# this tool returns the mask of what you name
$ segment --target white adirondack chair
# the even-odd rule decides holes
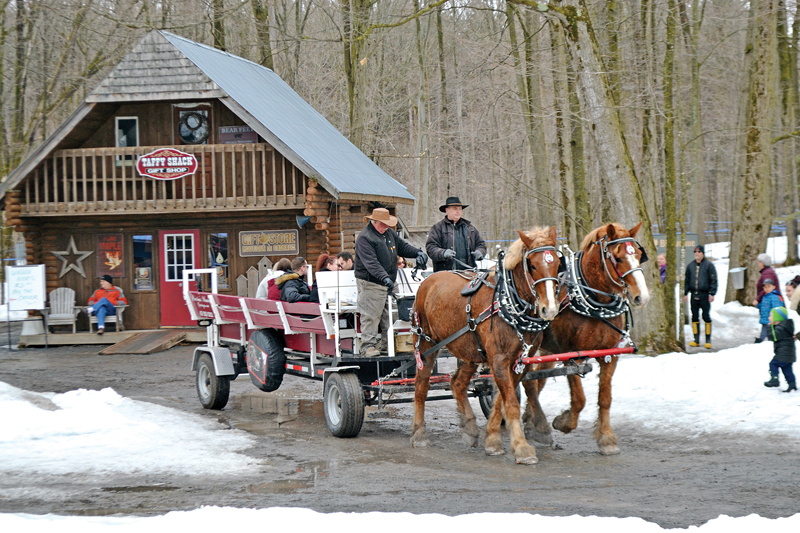
[[[49,301],[50,305],[47,311],[47,326],[62,325],[72,325],[73,330],[73,334],[76,333],[76,321],[80,308],[75,306],[75,291],[70,288],[63,287],[52,290],[49,294]]]

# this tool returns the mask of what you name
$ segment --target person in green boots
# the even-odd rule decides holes
[[[792,367],[796,359],[796,352],[793,320],[788,318],[788,312],[785,307],[777,307],[770,310],[768,338],[774,342],[774,356],[769,365],[771,379],[763,384],[767,387],[779,387],[779,370],[783,371],[788,387],[784,392],[797,391],[796,382]]]

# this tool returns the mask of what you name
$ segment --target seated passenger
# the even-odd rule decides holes
[[[88,315],[96,314],[98,329],[97,335],[103,335],[105,330],[105,317],[109,315],[116,315],[116,305],[121,303],[127,305],[127,300],[119,287],[113,286],[111,276],[107,274],[101,277],[100,286],[88,301],[89,307],[85,308]]]
[[[340,270],[339,264],[336,256],[324,254],[319,256],[317,263],[317,272],[321,272],[336,271]],[[314,276],[314,281],[312,285],[311,292],[312,302],[319,302],[319,297],[316,276]]]
[[[300,302],[312,302],[310,289],[305,280],[308,265],[303,257],[298,257],[293,259],[291,264],[292,272],[284,274],[276,279],[275,284],[280,290],[280,299],[289,303]]]
[[[280,290],[275,284],[275,280],[282,275],[292,270],[291,269],[291,262],[286,258],[282,258],[277,263],[272,273],[266,276],[259,284],[256,294],[256,298],[278,300],[280,300]]]

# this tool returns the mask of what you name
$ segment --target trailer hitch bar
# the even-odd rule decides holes
[[[522,358],[521,362],[526,365],[531,364],[536,364],[550,362],[566,361],[571,359],[586,358],[599,358],[607,356],[618,355],[628,353],[637,353],[637,348],[633,346],[622,348],[617,348],[597,350],[587,350],[548,355],[528,357]]]

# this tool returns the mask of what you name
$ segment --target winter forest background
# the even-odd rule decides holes
[[[271,67],[304,98],[417,198],[417,205],[398,210],[407,225],[428,226],[440,217],[437,207],[451,194],[471,205],[465,213],[489,241],[510,239],[516,229],[553,224],[574,250],[587,232],[603,222],[619,221],[630,227],[644,220],[639,236],[655,260],[652,233],[667,233],[669,278],[682,274],[684,261],[675,255],[675,236],[682,231],[700,233],[702,241],[730,240],[730,266],[748,266],[745,291],[729,291],[727,298],[749,303],[757,276],[755,256],[765,250],[770,227],[785,225],[789,242],[795,242],[794,218],[798,205],[798,4],[793,0],[627,0],[500,1],[456,0],[4,0],[0,12],[0,98],[0,175],[5,176],[39,143],[53,131],[148,30],[157,27]],[[664,311],[674,307],[672,290],[655,291],[643,329],[654,343],[664,343],[670,328]],[[650,287],[660,286],[654,267],[647,271]],[[789,246],[787,264],[797,262],[797,246]]]

